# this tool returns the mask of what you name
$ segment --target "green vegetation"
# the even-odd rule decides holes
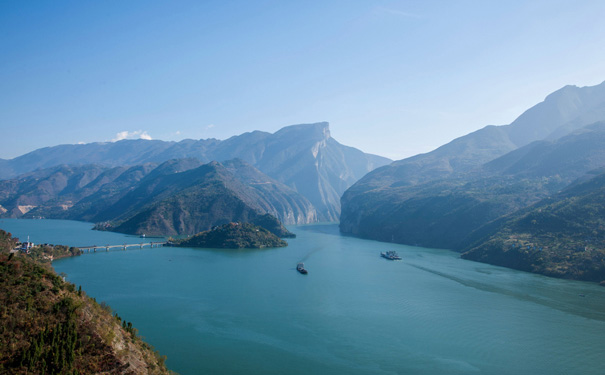
[[[136,335],[136,331],[129,322],[123,330],[119,317],[113,317],[107,305],[97,303],[73,284],[66,282],[51,269],[49,263],[39,263],[38,258],[19,253],[9,253],[15,242],[9,234],[0,230],[0,373],[21,374],[94,374],[102,373],[167,374],[163,358],[156,353]]]
[[[358,223],[354,225],[356,235],[384,241],[458,250],[465,248],[479,229],[492,221],[539,201],[561,187],[559,178],[527,178],[519,179],[508,176],[494,177],[472,180],[461,178],[431,182],[420,185],[399,187],[386,190],[372,191],[359,195],[347,206],[356,205]],[[342,211],[344,219],[340,228],[352,228],[351,212]]]
[[[287,246],[287,242],[279,238],[264,228],[247,223],[229,223],[213,229],[213,230],[202,232],[186,239],[173,242],[175,246],[186,247],[217,248],[255,248],[278,247],[283,247]]]
[[[168,161],[158,166],[148,164],[131,167],[104,168],[94,165],[73,167],[63,166],[37,171],[18,180],[0,181],[0,206],[0,216],[5,217],[72,219],[99,223],[94,229],[114,231],[125,233],[163,236],[172,235],[190,235],[227,222],[238,221],[251,222],[255,217],[270,213],[289,224],[299,224],[317,221],[317,211],[309,201],[289,187],[269,177],[241,160],[227,161],[224,165],[214,162],[204,165],[197,159],[180,159]]]
[[[463,258],[539,273],[550,276],[598,282],[605,284],[605,173],[586,182],[575,185],[556,196],[542,201],[520,212],[509,216],[498,224],[495,230],[474,245],[463,254]]]
[[[578,184],[602,172],[605,161],[605,122],[597,122],[554,140],[545,140],[526,145],[489,162],[466,169],[470,164],[455,167],[451,160],[460,160],[464,147],[455,153],[457,143],[470,147],[471,154],[489,146],[489,142],[469,143],[460,139],[431,153],[403,160],[369,174],[347,191],[342,198],[341,231],[367,238],[428,247],[446,248],[465,253],[463,258],[481,261],[552,276],[595,281],[604,280],[602,223],[600,219],[605,211],[602,206],[603,198],[597,191],[605,184],[594,180],[590,185]],[[423,171],[422,165],[431,167]]]
[[[281,222],[275,217],[269,214],[265,214],[263,215],[258,215],[251,219],[250,223],[254,225],[259,226],[267,230],[272,233],[278,237],[283,238],[294,238],[297,236],[295,234],[287,230]]]
[[[45,244],[32,247],[29,251],[28,256],[33,259],[40,262],[50,262],[57,259],[68,257],[81,255],[82,251],[78,248],[61,245],[49,245]]]
[[[78,337],[74,302],[71,298],[66,297],[53,306],[53,312],[56,313],[60,312],[64,315],[56,325],[52,328],[46,327],[35,337],[31,340],[29,348],[22,354],[20,362],[20,367],[26,367],[28,371],[44,374],[45,373],[55,374],[62,373],[75,374],[80,373],[74,367]]]

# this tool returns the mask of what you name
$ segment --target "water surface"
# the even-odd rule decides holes
[[[168,367],[182,374],[544,374],[602,374],[605,367],[605,288],[589,283],[560,280],[463,260],[451,251],[389,244],[341,236],[336,224],[289,227],[299,237],[290,240],[287,248],[256,250],[238,250],[163,248],[104,251],[56,261],[53,266],[99,301],[107,301],[120,316],[133,323],[143,337],[168,358]],[[145,239],[112,233],[91,231],[88,223],[45,220],[0,220],[0,227],[22,238],[29,234],[33,242],[49,242],[77,246],[141,242]],[[397,250],[404,261],[388,261],[378,256],[384,250]],[[304,261],[309,274],[305,277],[294,270],[298,261]]]

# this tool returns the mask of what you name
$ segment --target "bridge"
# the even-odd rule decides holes
[[[109,251],[109,249],[116,249],[127,250],[127,248],[137,248],[142,249],[145,247],[151,247],[149,248],[158,247],[162,247],[167,242],[148,242],[146,243],[137,243],[117,245],[108,245],[100,246],[96,245],[90,246],[76,247],[85,252],[95,252],[98,250],[102,250]]]

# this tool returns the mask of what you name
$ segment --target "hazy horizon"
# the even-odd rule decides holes
[[[288,125],[329,121],[332,136],[343,144],[396,160],[430,151],[454,139],[488,125],[506,125],[551,93],[567,85],[592,86],[605,81],[604,57],[605,25],[601,21],[605,2],[530,1],[505,3],[381,1],[357,1],[287,3],[276,1],[242,2],[160,2],[96,3],[66,2],[40,3],[6,2],[0,5],[0,41],[4,55],[0,60],[0,126],[4,134],[0,158],[10,159],[42,147],[137,138],[176,141],[184,139],[226,138],[255,130],[272,133]]]

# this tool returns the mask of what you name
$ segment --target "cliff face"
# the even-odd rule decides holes
[[[287,186],[305,197],[316,209],[317,220],[338,220],[340,212],[340,197],[345,190],[361,177],[375,168],[390,163],[389,159],[363,153],[357,149],[341,145],[331,137],[328,123],[320,123],[296,125],[285,127],[273,134],[265,132],[256,131],[235,136],[223,141],[213,139],[207,140],[186,140],[179,142],[172,142],[137,140],[126,140],[113,143],[95,143],[83,145],[66,145],[40,149],[17,158],[0,162],[0,178],[9,178],[41,168],[53,168],[62,164],[70,165],[97,164],[107,167],[118,167],[140,165],[147,163],[162,163],[172,159],[190,158],[197,160],[200,165],[213,161],[223,162],[237,158],[253,166],[275,180]],[[290,217],[293,222],[311,222],[310,218],[298,217]]]
[[[19,179],[0,182],[5,187],[0,202],[6,208],[3,217],[37,217],[71,219],[98,222],[110,221],[116,224],[113,229],[128,233],[168,235],[196,233],[216,225],[232,221],[249,221],[265,213],[273,215],[286,224],[302,224],[318,221],[317,210],[309,201],[289,187],[273,179],[241,160],[232,160],[221,164],[215,162],[203,165],[196,159],[181,159],[164,162],[160,165],[146,164],[141,166],[108,168],[96,166],[60,167],[35,172]]]
[[[219,163],[215,162],[182,172],[154,175],[144,179],[105,211],[97,214],[94,221],[110,221],[114,223],[112,230],[124,233],[155,235],[166,235],[195,234],[209,229],[214,226],[232,222],[253,222],[266,213],[273,214],[285,221],[306,218],[315,219],[314,207],[298,194],[240,161],[233,161],[227,169]]]

